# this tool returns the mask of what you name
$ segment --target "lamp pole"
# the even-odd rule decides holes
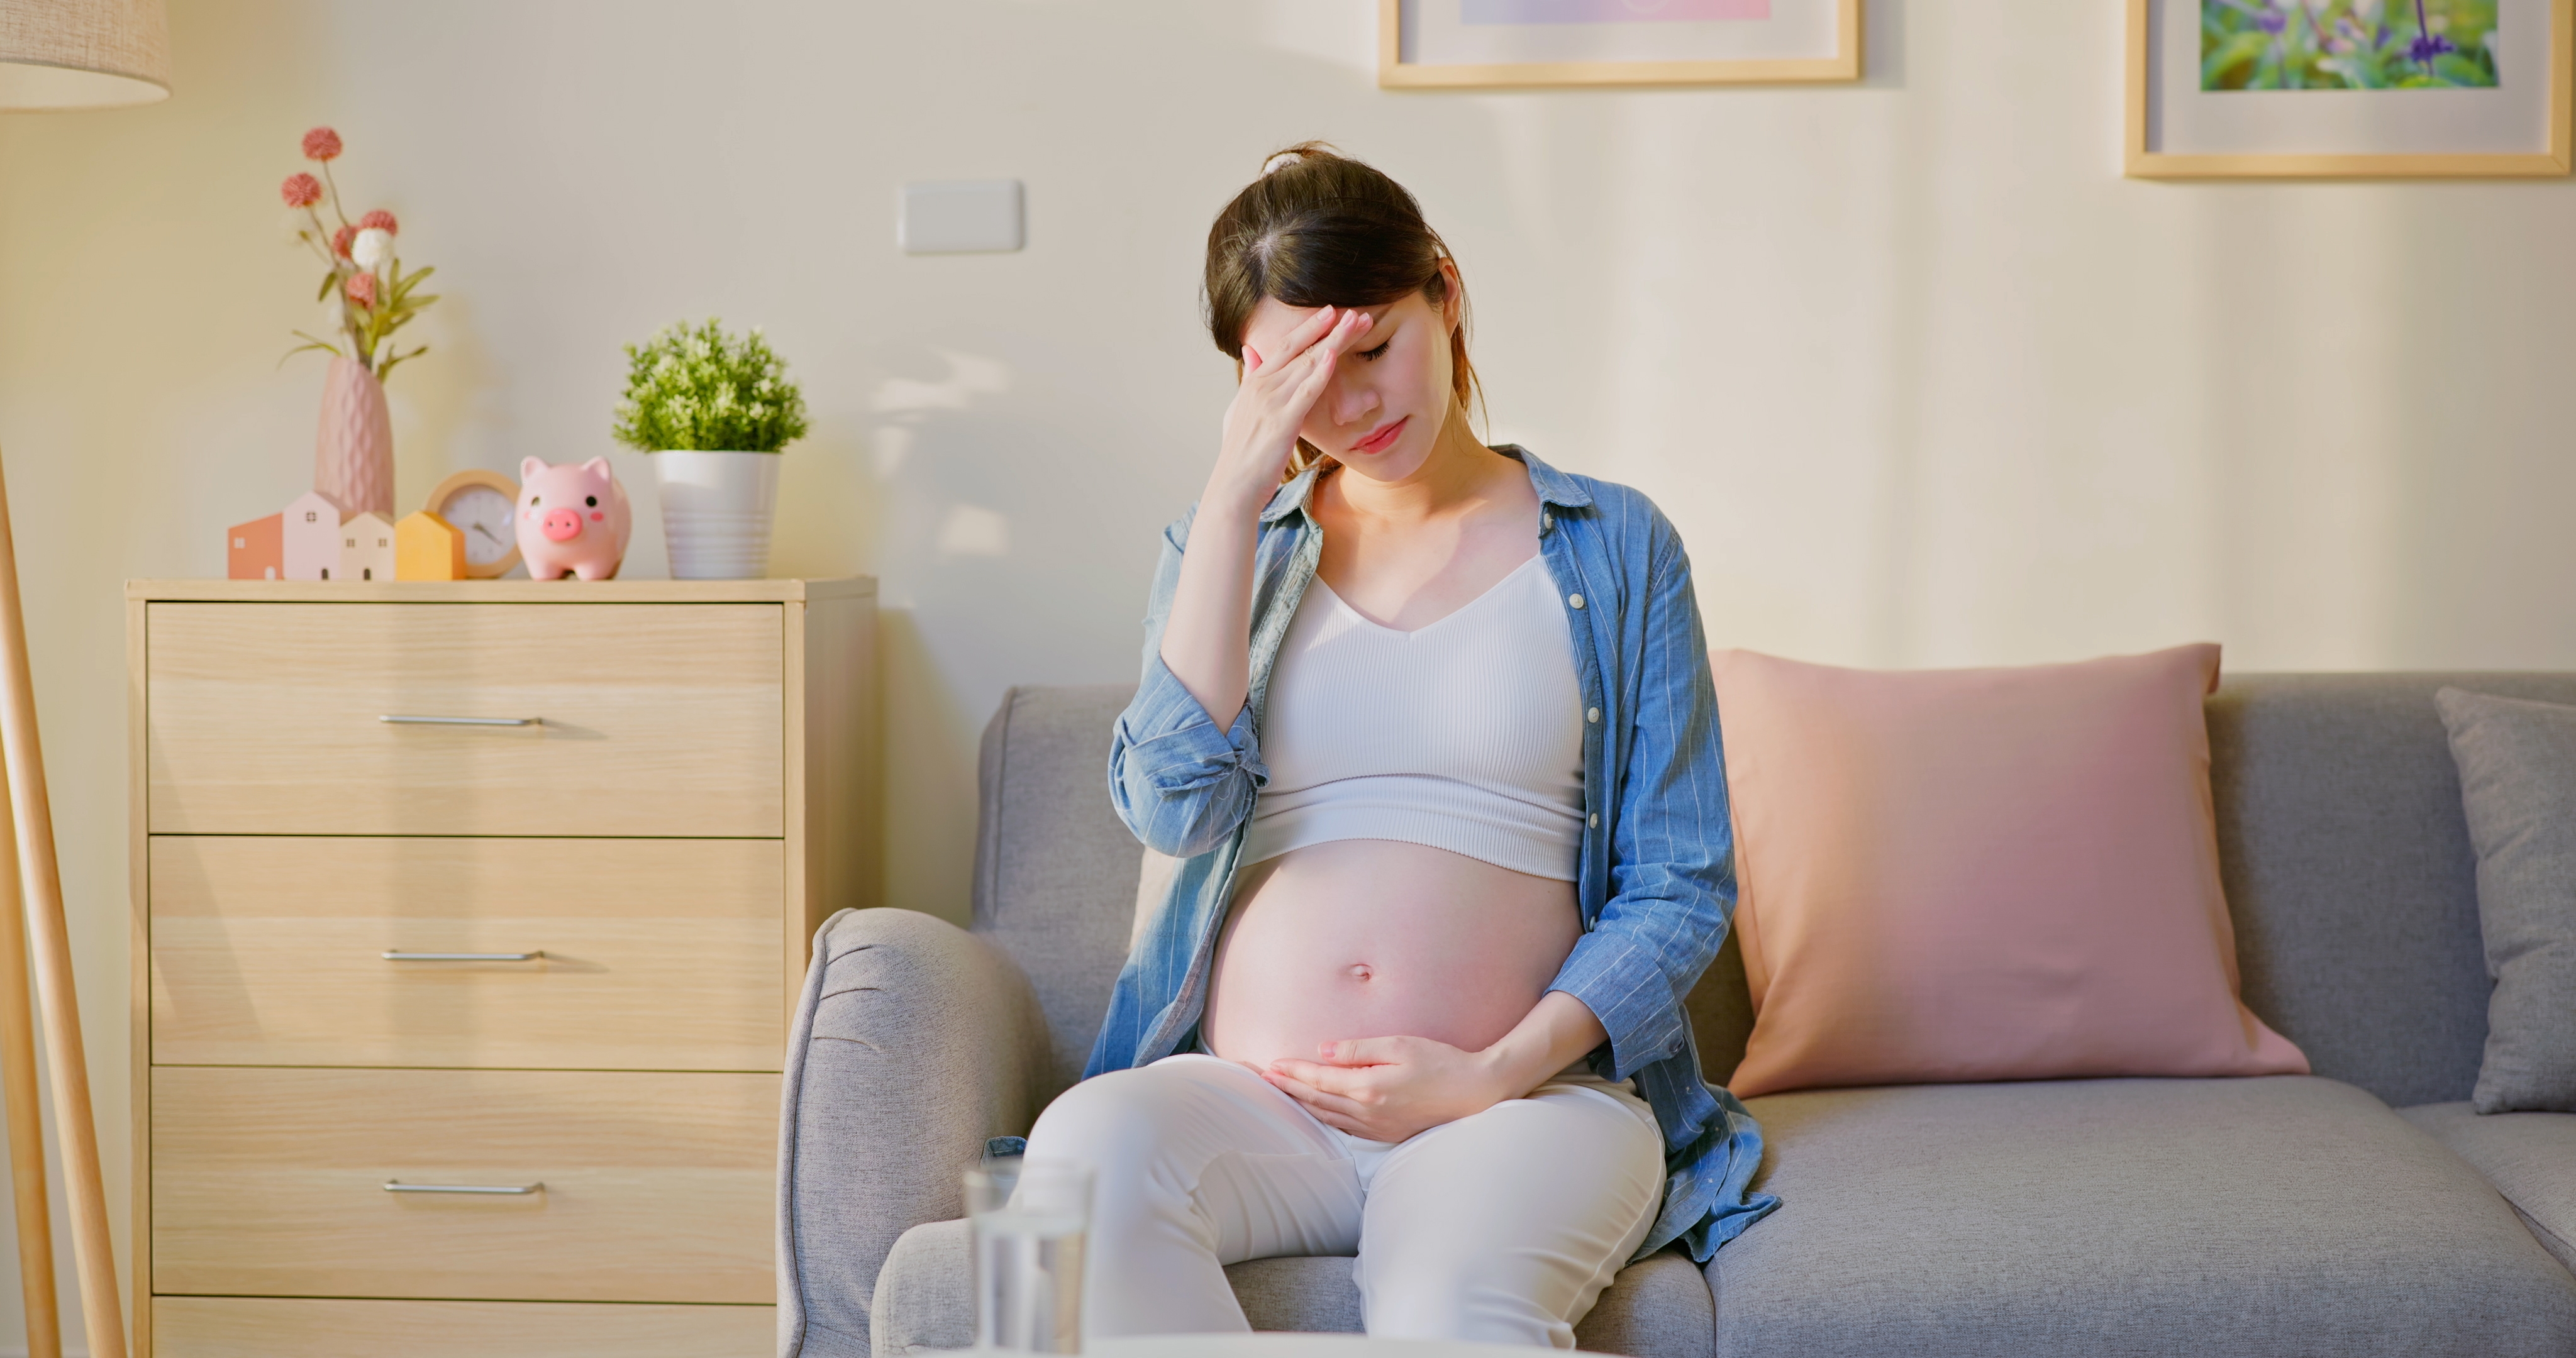
[[[0,854],[0,870],[14,866],[16,921],[0,921],[0,1094],[4,1097],[30,1358],[61,1358],[28,991],[30,953],[47,1054],[57,1141],[61,1148],[86,1337],[91,1358],[126,1358],[127,1351],[29,663],[20,588],[5,492],[0,482],[0,755],[6,755],[6,803],[15,833]],[[169,96],[168,30],[163,0],[8,0],[0,9],[0,111],[105,108],[153,102]]]
[[[58,1143],[61,1150],[88,1349],[93,1358],[125,1358],[126,1347],[54,839],[39,739],[5,484],[0,481],[0,747],[5,747],[24,933],[0,926],[12,938],[0,948],[0,968],[16,953],[19,964],[7,979],[6,1025],[22,1028],[26,1021],[25,956],[31,950],[44,1029]],[[25,1239],[30,1213],[43,1211],[41,1136],[25,1137],[39,1119],[33,1106],[19,1106],[34,1095],[34,1072],[16,1067],[33,1056],[10,1050],[0,1081],[7,1091],[14,1180],[39,1183],[38,1200],[19,1204],[23,1287],[36,1281],[22,1260],[30,1245],[50,1254],[50,1232],[40,1225],[36,1241]],[[57,1355],[60,1343],[50,1258],[43,1260],[43,1292],[24,1297],[33,1356],[40,1324]]]

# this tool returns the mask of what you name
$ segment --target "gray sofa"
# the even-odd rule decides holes
[[[2576,1356],[2576,1114],[2471,1114],[2489,995],[2458,783],[2430,694],[2440,686],[2576,703],[2576,674],[2237,677],[2208,701],[2221,846],[2248,1005],[2308,1053],[2315,1075],[2231,1080],[2114,1079],[1812,1091],[1750,1099],[1768,1135],[1760,1186],[1784,1203],[1703,1269],[1669,1252],[1626,1269],[1577,1332],[1584,1349],[1639,1355],[2391,1355]],[[898,908],[839,914],[821,929],[789,1052],[782,1134],[779,1244],[780,1354],[822,1358],[964,1345],[972,1337],[958,1177],[992,1135],[1017,1134],[1079,1070],[1125,951],[1141,851],[1112,815],[1103,778],[1108,734],[1124,688],[1015,689],[986,732],[972,930]],[[1357,1330],[1361,1319],[1347,1260],[1280,1257],[1229,1270],[1256,1329]],[[1722,1082],[1743,1054],[1751,1008],[1731,941],[1690,1004],[1709,1077]]]

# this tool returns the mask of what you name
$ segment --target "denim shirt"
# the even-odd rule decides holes
[[[1636,1080],[1664,1135],[1668,1174],[1663,1206],[1636,1258],[1679,1240],[1700,1263],[1779,1203],[1774,1195],[1746,1192],[1762,1152],[1759,1124],[1729,1091],[1705,1084],[1684,1002],[1730,927],[1736,897],[1731,828],[1713,683],[1687,559],[1676,531],[1643,494],[1626,487],[1557,471],[1516,445],[1495,450],[1524,463],[1541,504],[1540,549],[1565,608],[1588,719],[1584,729],[1585,831],[1579,848],[1577,894],[1583,933],[1549,988],[1574,995],[1600,1019],[1609,1039],[1589,1057],[1593,1071],[1610,1081]],[[1267,775],[1258,740],[1276,656],[1321,558],[1321,531],[1310,510],[1315,470],[1284,484],[1259,516],[1247,704],[1222,730],[1159,658],[1191,517],[1168,527],[1147,611],[1141,687],[1117,723],[1108,777],[1119,816],[1147,847],[1183,860],[1120,974],[1085,1077],[1146,1064],[1194,1045],[1247,825]]]

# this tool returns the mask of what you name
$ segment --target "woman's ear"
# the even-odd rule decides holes
[[[1445,256],[1438,261],[1438,269],[1443,282],[1443,295],[1442,310],[1444,330],[1453,333],[1460,327],[1464,304],[1462,279],[1453,260]]]

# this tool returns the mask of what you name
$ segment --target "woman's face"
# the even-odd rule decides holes
[[[1434,305],[1419,291],[1391,303],[1362,308],[1374,323],[1338,362],[1331,382],[1306,417],[1300,431],[1304,439],[1354,471],[1378,480],[1401,480],[1420,468],[1435,445],[1452,406],[1450,337],[1459,293],[1453,281],[1447,291],[1448,305]],[[1248,322],[1243,343],[1248,355],[1260,354],[1266,364],[1288,334],[1315,312],[1264,298]]]

